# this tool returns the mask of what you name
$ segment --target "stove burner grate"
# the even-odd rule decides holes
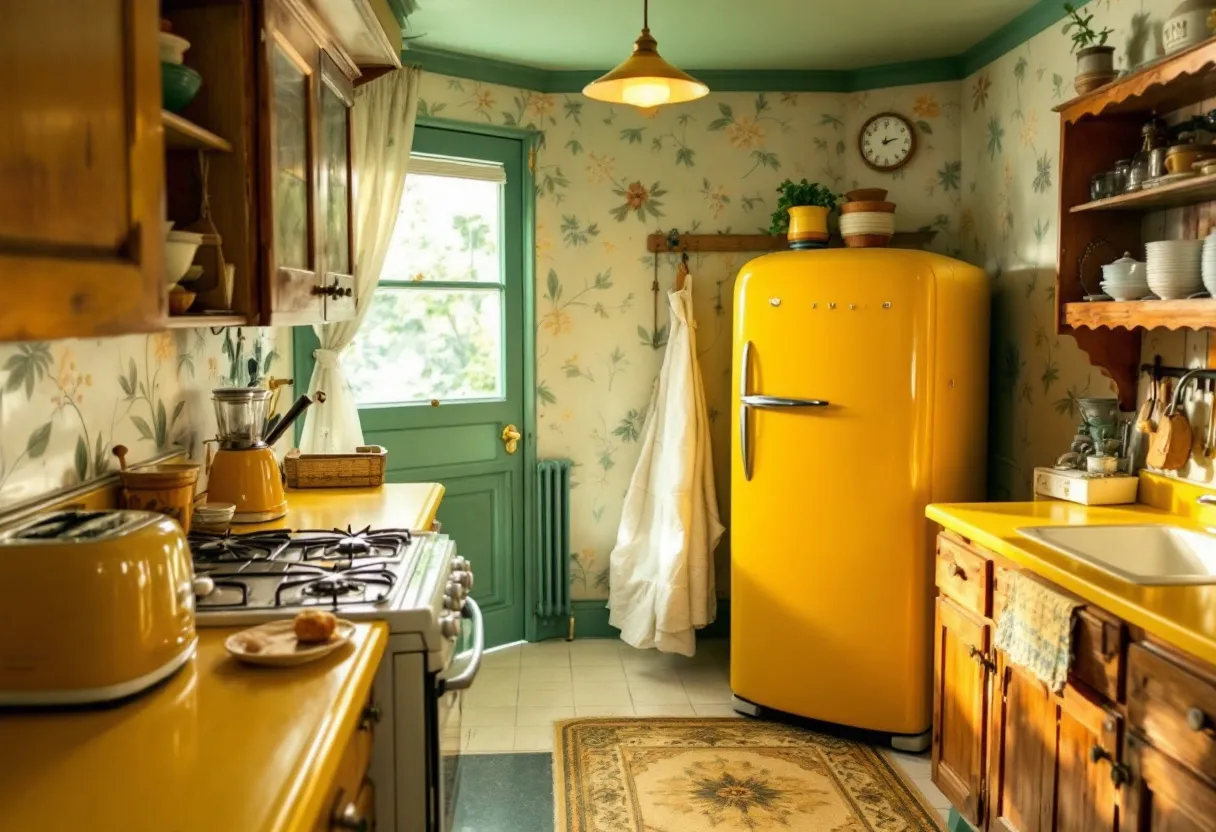
[[[284,606],[284,593],[298,588],[304,596],[330,599],[336,610],[343,601],[349,601],[352,594],[360,596],[352,600],[378,602],[385,600],[396,581],[396,575],[380,563],[373,563],[349,569],[339,570],[293,580],[284,580],[275,590],[275,607]]]
[[[200,532],[192,532],[187,536],[193,559],[198,564],[271,560],[292,542],[290,533],[285,531],[267,531],[236,534],[227,531],[220,534]]]
[[[301,530],[293,543],[301,548],[302,560],[331,559],[336,558],[350,560],[360,557],[370,557],[383,556],[380,550],[387,550],[387,555],[396,556],[412,542],[411,532],[404,529],[393,529],[373,530],[369,525],[356,532],[349,524],[345,530],[336,528],[332,530]]]

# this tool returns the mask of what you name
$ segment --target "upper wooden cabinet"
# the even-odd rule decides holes
[[[291,325],[348,319],[355,313],[351,132],[354,80],[360,73],[345,46],[392,43],[382,32],[361,31],[360,25],[381,27],[373,1],[327,0],[317,8],[301,0],[100,0],[66,11],[61,4],[0,0],[0,100],[5,126],[0,132],[0,282],[19,287],[0,308],[0,341],[103,336],[175,326],[226,324]],[[166,219],[178,229],[215,232],[234,276],[230,303],[223,305],[223,289],[201,294],[195,308],[230,309],[230,314],[168,317],[163,243]],[[158,34],[161,16],[191,44],[185,61],[204,78],[197,98],[177,116],[162,114]],[[392,65],[391,54],[378,47],[376,63]],[[319,11],[343,24],[338,35]],[[209,247],[203,246],[194,262],[203,263]]]
[[[269,301],[263,324],[297,324],[353,317],[355,305],[351,239],[350,108],[353,104],[353,76],[358,72],[308,8],[293,0],[278,0],[264,4],[262,95],[261,109],[263,220],[263,262]]]
[[[4,304],[0,304],[0,341],[99,336],[157,329],[166,307],[162,281],[164,184],[158,48],[158,4],[156,0],[101,0],[80,4],[0,0],[0,188],[0,284],[6,288]]]

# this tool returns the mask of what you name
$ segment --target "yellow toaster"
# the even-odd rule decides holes
[[[63,511],[43,514],[0,532],[0,579],[7,588],[0,610],[0,705],[46,705],[102,702],[131,696],[168,677],[190,660],[197,647],[191,558],[181,526],[164,515],[139,511]]]

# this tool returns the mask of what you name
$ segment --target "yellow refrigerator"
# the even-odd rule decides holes
[[[923,512],[929,502],[984,499],[990,292],[982,270],[930,252],[872,248],[781,252],[747,262],[736,279],[733,330],[731,524],[731,679],[735,710],[752,716],[772,711],[891,735],[894,746],[911,750],[927,747],[931,717],[934,534]]]

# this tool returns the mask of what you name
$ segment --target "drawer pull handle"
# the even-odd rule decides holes
[[[955,562],[952,569],[952,574],[961,580],[967,580],[968,578],[966,569],[961,565]]]
[[[1130,781],[1130,769],[1125,765],[1116,761],[1111,753],[1101,746],[1094,744],[1090,750],[1090,759],[1095,764],[1104,760],[1110,763],[1111,767],[1110,777],[1113,784],[1117,789]]]
[[[995,662],[990,658],[981,650],[972,644],[969,648],[969,656],[980,664],[986,671],[995,672],[996,668]]]
[[[1189,728],[1195,732],[1201,732],[1212,728],[1211,722],[1204,711],[1197,707],[1193,707],[1188,709],[1186,716],[1186,721]]]
[[[331,829],[338,830],[344,830],[348,832],[369,832],[370,826],[368,819],[361,815],[357,804],[353,801],[345,801],[345,792],[339,791],[335,807],[330,822]]]

